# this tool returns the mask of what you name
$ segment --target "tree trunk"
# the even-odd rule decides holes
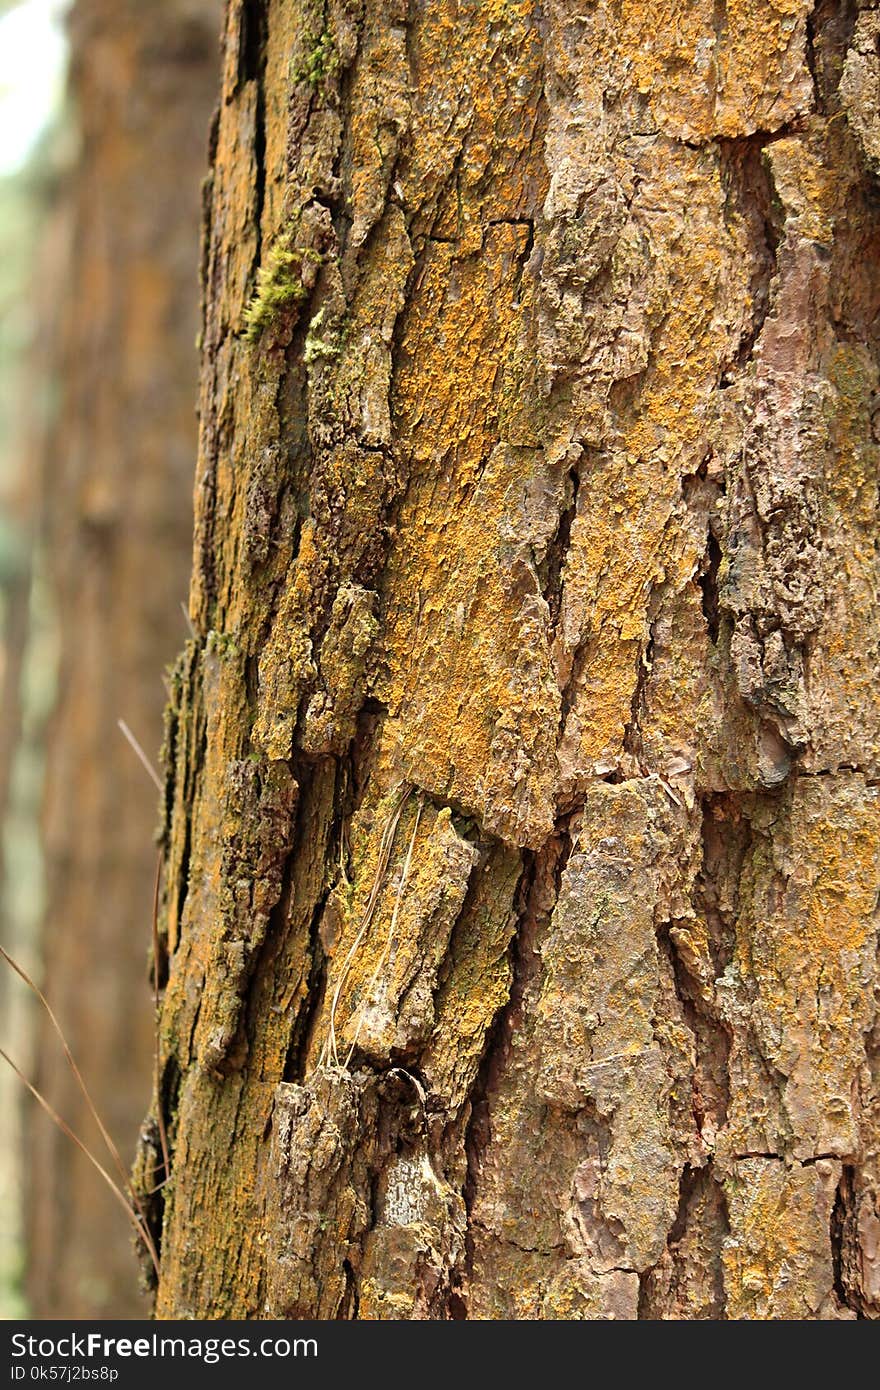
[[[164,932],[170,966],[162,1016],[163,1102],[173,1146],[172,1181],[154,1201],[163,1226],[159,1316],[371,1318],[847,1318],[878,1313],[877,871],[880,866],[876,400],[880,312],[876,14],[841,4],[769,0],[735,6],[534,1],[232,0],[227,10],[223,88],[209,215],[191,642],[177,665],[167,731]],[[160,1172],[153,1140],[140,1153],[144,1187]]]
[[[146,6],[136,0],[79,0],[72,19],[72,101],[82,147],[70,176],[71,243],[57,329],[60,400],[45,467],[45,542],[60,633],[59,695],[48,748],[44,838],[48,892],[44,939],[45,987],[105,1121],[124,1154],[132,1155],[151,1086],[153,1035],[147,967],[156,851],[156,791],[116,727],[122,717],[151,754],[160,744],[165,696],[160,678],[186,630],[181,609],[191,562],[192,453],[196,439],[195,407],[199,196],[210,111],[216,94],[219,10],[215,0],[166,0]],[[39,1113],[32,1120],[33,1157],[28,1205],[30,1302],[39,1317],[143,1316],[127,1223],[86,1162]],[[55,1107],[80,1131],[95,1134],[53,1033],[45,1027],[38,1043],[41,1083]]]
[[[41,915],[41,868],[38,845],[40,778],[47,706],[53,686],[52,662],[46,662],[39,589],[34,586],[34,540],[45,446],[47,387],[52,359],[52,309],[59,287],[55,282],[65,238],[64,220],[56,214],[51,163],[36,158],[22,171],[0,182],[0,413],[0,775],[0,940],[28,971],[36,972],[35,939]],[[26,1168],[23,1139],[24,1093],[14,1073],[4,1063],[0,1071],[0,1112],[5,1118],[0,1156],[0,1320],[23,1315],[23,1179]],[[0,967],[0,1045],[30,1072],[34,1003],[6,965]]]

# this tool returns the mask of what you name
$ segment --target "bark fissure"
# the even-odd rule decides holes
[[[267,0],[241,0],[239,50],[239,82],[253,83],[256,95],[253,149],[254,171],[254,226],[256,237],[254,273],[260,262],[262,247],[262,221],[266,179],[265,160],[266,139],[265,70],[267,31]]]
[[[638,7],[510,6],[487,27],[477,5],[446,9],[295,4],[289,16],[271,7],[261,56],[265,117],[262,265],[249,338],[228,341],[217,326],[232,307],[208,304],[227,377],[241,383],[237,421],[222,423],[208,349],[204,458],[219,490],[197,544],[197,571],[218,573],[231,649],[203,685],[211,726],[193,828],[185,943],[168,980],[167,1032],[206,1054],[218,938],[211,884],[241,878],[273,904],[247,990],[248,1066],[209,1091],[181,1091],[202,1174],[168,1201],[161,1308],[202,1307],[211,1267],[232,1245],[200,1215],[200,1185],[229,1196],[239,1227],[261,1230],[226,1309],[250,1308],[255,1287],[279,1317],[834,1317],[852,1313],[835,1292],[828,1233],[843,1158],[861,1175],[865,1103],[854,1101],[865,1036],[876,745],[868,673],[873,617],[875,291],[849,267],[868,258],[874,219],[852,138],[815,95],[847,48],[824,9],[761,7],[736,20],[709,0],[688,11],[692,63]],[[247,819],[298,793],[296,838],[235,858],[243,817],[231,793],[245,757],[259,770]],[[222,1173],[210,1146],[231,1129],[231,1085],[242,1151]],[[229,190],[243,177],[230,130],[220,135]],[[206,997],[194,1009],[185,985],[207,962]],[[245,442],[239,475],[225,473],[224,447]],[[193,1218],[206,1254],[185,1262]],[[228,196],[215,183],[213,224]],[[248,544],[237,550],[243,497]]]

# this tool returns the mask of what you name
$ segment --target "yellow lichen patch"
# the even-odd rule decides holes
[[[396,164],[400,139],[409,124],[410,96],[405,76],[407,69],[407,28],[401,17],[401,23],[367,22],[362,35],[350,96],[350,108],[348,200],[352,224],[347,243],[351,253],[359,250],[386,206],[389,179]]]
[[[459,801],[517,844],[539,842],[552,822],[553,758],[559,698],[548,660],[545,605],[535,567],[535,553],[546,549],[555,520],[551,510],[533,504],[542,491],[554,498],[553,472],[538,450],[498,446],[498,394],[518,331],[517,291],[526,229],[502,224],[487,231],[482,256],[458,260],[445,245],[430,252],[404,330],[394,403],[403,448],[411,461],[410,490],[400,516],[388,570],[386,673],[378,692],[390,707],[385,736],[400,743],[403,774],[443,797]]]
[[[840,1314],[833,1294],[834,1276],[827,1234],[841,1165],[823,1159],[810,1166],[787,1167],[780,1159],[752,1158],[736,1162],[724,1184],[731,1228],[723,1253],[726,1311],[728,1319],[782,1320],[836,1317]]]
[[[317,580],[326,561],[320,557],[315,545],[315,527],[310,521],[303,526],[299,552],[277,612],[270,636],[260,656],[258,683],[258,711],[253,730],[253,741],[270,759],[290,758],[298,708],[298,700],[305,682],[315,677],[315,669],[307,619],[312,611]]]
[[[806,60],[806,20],[811,8],[807,0],[728,0],[719,23],[714,0],[664,0],[646,5],[645,0],[624,0],[618,25],[606,11],[603,20],[613,35],[619,60],[632,62],[632,86],[650,102],[651,111],[663,131],[682,139],[707,141],[716,136],[736,137],[762,130],[774,131],[795,115],[808,109],[812,99],[812,83]]]
[[[487,220],[523,217],[540,201],[548,175],[539,156],[545,110],[540,99],[543,76],[540,11],[533,0],[493,0],[491,7],[469,0],[459,5],[424,5],[412,16],[407,49],[428,80],[413,95],[411,156],[403,170],[402,185],[407,206],[435,210],[434,201],[441,200],[435,234],[459,240],[460,249],[478,250]]]
[[[246,301],[251,272],[257,250],[256,185],[256,151],[257,94],[255,84],[251,83],[241,89],[232,103],[222,103],[214,175],[215,185],[222,184],[224,195],[222,203],[214,209],[212,231],[220,273],[215,278],[220,287],[221,301],[218,307],[218,325],[233,332],[238,330]]]
[[[800,779],[795,785],[781,831],[771,844],[759,838],[752,861],[748,899],[739,924],[736,962],[739,975],[755,980],[756,996],[749,1015],[758,1050],[780,1076],[780,1097],[792,1151],[804,1160],[818,1153],[848,1155],[858,1144],[857,1081],[864,1054],[862,1038],[873,1016],[869,985],[876,963],[877,927],[875,915],[877,883],[880,878],[880,791],[855,774]],[[751,1097],[737,1087],[733,1096],[731,1142],[739,1149],[753,1148]]]
[[[515,928],[515,891],[522,867],[520,854],[498,844],[475,869],[468,896],[450,942],[447,967],[440,980],[435,1001],[434,1031],[422,1057],[421,1070],[432,1093],[441,1097],[451,1113],[464,1102],[477,1075],[490,1027],[508,996],[512,971],[508,951]]]
[[[825,608],[821,632],[811,654],[809,695],[813,733],[807,765],[834,767],[844,763],[875,769],[880,761],[880,688],[877,677],[880,595],[876,571],[876,535],[878,514],[877,475],[879,451],[874,439],[871,416],[877,384],[877,368],[866,349],[850,343],[836,345],[827,368],[831,387],[825,411],[828,433],[823,525],[826,551]]]
[[[572,704],[559,754],[564,787],[574,788],[594,771],[608,771],[622,762],[624,731],[631,718],[637,667],[648,632],[653,591],[661,584],[673,593],[692,578],[701,547],[682,504],[682,475],[696,472],[709,446],[716,386],[724,361],[735,345],[720,328],[718,303],[731,304],[730,325],[748,302],[747,281],[728,264],[738,234],[725,223],[723,190],[717,163],[705,153],[664,148],[662,162],[645,160],[645,180],[632,211],[651,250],[638,300],[649,347],[648,366],[637,388],[621,401],[607,449],[584,470],[565,568],[561,619],[554,655],[564,685],[575,662]]]
[[[625,428],[625,446],[633,456],[658,460],[662,470],[668,453],[694,442],[705,432],[719,365],[719,347],[715,316],[727,270],[718,240],[723,234],[720,213],[720,181],[716,172],[703,166],[686,170],[679,189],[666,191],[667,218],[651,214],[648,222],[656,251],[667,263],[664,275],[668,300],[664,306],[662,293],[653,306],[653,313],[664,316],[664,328],[641,394],[636,418]],[[684,234],[675,206],[680,196],[692,200]]]
[[[429,469],[440,475],[453,468],[456,491],[473,485],[498,435],[496,392],[500,368],[514,348],[518,329],[517,292],[527,235],[525,228],[506,224],[488,229],[482,255],[461,257],[453,246],[437,244],[426,254],[413,301],[406,314],[401,346],[401,367],[395,391],[395,409],[401,437],[420,475]]]
[[[704,731],[717,721],[706,666],[710,643],[706,618],[702,610],[702,594],[693,579],[683,588],[674,601],[655,621],[652,628],[652,652],[646,678],[644,706],[640,720],[642,752],[647,764],[669,778],[684,777],[686,786],[697,764]]]
[[[829,160],[820,139],[815,140],[815,147],[801,137],[791,137],[774,142],[768,153],[775,189],[785,207],[790,233],[795,236],[828,245],[833,238],[835,217],[840,214],[840,189],[839,172]]]
[[[726,0],[726,22],[719,53],[719,80],[716,98],[716,133],[728,137],[746,134],[753,130],[777,130],[794,116],[808,110],[813,100],[813,84],[807,61],[807,22],[811,12],[810,0]]]
[[[329,628],[322,643],[319,667],[319,689],[312,698],[306,711],[301,744],[307,752],[315,753],[345,750],[354,734],[356,717],[362,701],[365,665],[378,628],[375,612],[375,594],[354,585],[342,585],[338,591],[333,606]]]

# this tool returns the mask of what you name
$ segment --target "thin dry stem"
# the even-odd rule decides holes
[[[401,903],[410,872],[412,857],[424,804],[424,795],[420,795],[419,801],[409,842],[407,853],[399,882],[385,943],[379,960],[371,978],[359,1012],[357,1027],[345,1061],[345,1068],[349,1069],[360,1035],[366,1012],[373,990],[390,954]]]
[[[186,604],[181,599],[180,607],[191,638],[194,642],[198,640],[196,631],[190,617],[189,611]]]
[[[71,1140],[98,1172],[123,1207],[149,1254],[158,1279],[160,1273],[158,1255],[144,1215],[134,1209],[122,1189],[85,1144],[30,1081],[6,1052],[0,1048],[0,1055],[60,1130]]]
[[[396,801],[385,827],[380,846],[371,892],[354,939],[345,959],[331,1001],[328,1031],[319,1060],[319,1067],[340,1067],[336,1040],[335,1021],[339,998],[350,973],[355,956],[374,915],[383,879],[389,860],[397,827],[404,807],[413,788],[411,784],[404,781],[399,784],[396,790]]]
[[[122,1187],[129,1195],[125,1205],[137,1212],[145,1227],[147,1222],[146,1214],[133,1188],[117,1147],[102,1120],[71,1051],[59,1022],[43,992],[24,969],[14,959],[0,943],[0,955],[37,998],[46,1013],[63,1049],[68,1064],[89,1111],[95,1122],[120,1177]],[[100,1167],[98,1161],[89,1153],[93,1163]]]
[[[158,773],[139,742],[125,721],[121,718],[116,721],[118,727],[159,791],[163,792],[163,784]]]

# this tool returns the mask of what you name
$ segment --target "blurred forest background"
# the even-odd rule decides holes
[[[195,449],[200,192],[217,81],[220,0],[0,0],[0,781],[0,941],[45,990],[126,1164],[131,1158],[152,1085],[152,1003],[148,976],[158,791],[148,765],[157,760],[165,698],[162,674],[185,638]],[[101,1180],[4,1067],[0,1077],[0,1317],[143,1317],[129,1227]],[[5,968],[0,980],[0,1043],[70,1125],[94,1146],[100,1142],[47,1020],[22,982]]]

